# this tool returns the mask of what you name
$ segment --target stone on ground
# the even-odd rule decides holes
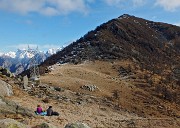
[[[9,119],[4,119],[0,120],[0,128],[29,128],[29,127],[21,123],[16,121],[17,120],[11,119],[7,118]]]
[[[70,123],[72,124],[68,124],[64,127],[67,128],[90,128],[90,127],[83,123]]]

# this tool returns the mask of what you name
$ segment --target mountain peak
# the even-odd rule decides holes
[[[128,14],[124,14],[118,17],[119,18],[125,18],[132,17],[132,16]]]
[[[180,28],[176,26],[164,23],[150,21],[145,19],[132,16],[128,14],[125,14],[119,17],[121,20],[117,19],[113,19],[99,26],[94,30],[88,32],[85,36],[74,42],[65,48],[57,54],[47,59],[42,65],[50,65],[54,64],[58,62],[65,63],[67,62],[80,63],[87,60],[95,60],[100,59],[98,60],[119,59],[129,59],[149,62],[149,61],[160,64],[160,59],[156,57],[158,55],[162,57],[167,56],[164,50],[173,51],[174,56],[178,55],[179,44],[178,42],[180,34]],[[163,58],[168,62],[167,57]],[[172,58],[172,55],[168,57]]]

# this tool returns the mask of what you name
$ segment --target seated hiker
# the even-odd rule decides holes
[[[47,109],[47,116],[53,116],[51,115],[59,116],[59,113],[58,112],[54,112],[52,109],[52,106],[48,106],[50,107]]]
[[[37,105],[36,113],[39,114],[43,112],[43,110],[41,106],[39,105]]]
[[[35,112],[37,115],[42,115],[43,116],[47,114],[47,112],[44,112],[41,106],[39,105],[37,105],[37,108]]]

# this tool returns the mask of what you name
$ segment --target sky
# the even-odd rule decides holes
[[[40,50],[46,50],[50,48],[58,48],[62,46],[65,46],[82,37],[89,31],[94,30],[98,26],[110,20],[118,17],[124,14],[134,15],[134,16],[143,18],[148,20],[168,23],[180,26],[180,0],[0,0],[0,54],[11,51],[15,51],[18,49],[27,49],[28,45],[32,48],[34,48],[38,46]]]

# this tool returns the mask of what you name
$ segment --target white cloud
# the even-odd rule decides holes
[[[178,23],[173,24],[180,27],[180,21],[179,23]]]
[[[146,0],[134,0],[132,1],[134,6],[141,6],[145,4]]]
[[[18,49],[28,49],[28,45],[29,47],[35,49],[33,48],[37,48],[38,45],[36,44],[19,44],[15,45],[8,46],[9,48]]]
[[[146,0],[105,0],[106,3],[111,6],[119,6],[125,3],[131,3],[132,5],[136,7],[137,6],[142,6],[144,4]]]
[[[24,50],[26,49],[27,51],[28,47],[32,49],[36,49],[38,46],[38,49],[42,51],[46,51],[46,50],[54,48],[59,48],[63,46],[52,44],[45,44],[41,45],[37,44],[28,44],[24,43],[26,44],[20,44],[8,46],[8,50],[9,48],[15,50],[19,49]]]
[[[91,3],[95,2],[95,0],[87,0],[87,2]]]
[[[1,56],[5,53],[0,52],[0,56]]]
[[[43,45],[39,48],[41,49],[45,49],[56,48],[60,48],[62,46],[51,44],[46,44],[44,45]]]
[[[121,2],[125,1],[123,0],[105,0],[105,1],[107,4],[112,6],[113,5],[121,4]]]
[[[45,15],[53,16],[54,15],[68,14],[75,11],[76,12],[80,12],[85,14],[88,12],[88,8],[87,3],[92,2],[94,2],[91,0],[0,0],[0,9],[2,10],[19,13],[24,15],[30,13],[37,13]]]
[[[156,0],[155,6],[156,5],[163,7],[165,10],[170,11],[175,11],[175,10],[180,8],[180,0]]]

